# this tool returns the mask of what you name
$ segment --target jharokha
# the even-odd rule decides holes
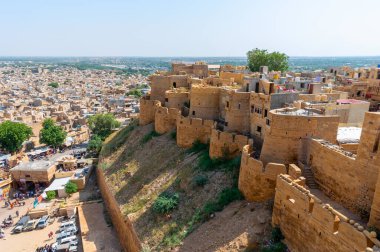
[[[345,67],[318,73],[293,73],[269,72],[266,66],[261,67],[260,72],[252,73],[244,67],[224,66],[214,66],[199,62],[193,64],[174,63],[169,72],[158,72],[150,77],[151,93],[140,99],[140,125],[154,123],[155,131],[161,134],[176,130],[178,147],[190,147],[197,141],[210,144],[209,155],[213,158],[241,156],[239,188],[246,200],[258,202],[274,200],[272,225],[280,228],[285,238],[285,242],[291,251],[379,251],[380,241],[376,239],[376,230],[380,228],[380,181],[379,177],[380,161],[380,115],[378,111],[380,99],[380,68],[362,69],[355,70]]]

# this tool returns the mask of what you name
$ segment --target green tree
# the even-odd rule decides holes
[[[72,182],[68,182],[65,186],[65,192],[70,195],[78,191],[78,189],[76,184]]]
[[[87,148],[90,151],[99,152],[102,146],[102,141],[101,137],[97,135],[93,135],[90,140]]]
[[[56,194],[55,191],[48,191],[47,193],[46,191],[47,199],[48,201],[49,199],[49,201],[56,198]]]
[[[288,70],[289,64],[288,66],[288,61],[289,57],[286,54],[278,52],[272,52],[270,53],[266,50],[262,50],[257,48],[247,52],[247,57],[248,65],[249,69],[253,72],[258,72],[260,68],[260,66],[268,66],[269,70],[272,71],[280,71],[284,72],[284,71]]]
[[[51,119],[45,119],[43,123],[43,128],[40,132],[40,142],[56,148],[64,143],[67,134],[62,127],[55,125],[53,120]]]
[[[120,122],[118,122],[115,118],[113,114],[98,114],[93,116],[92,116],[88,119],[88,123],[91,130],[93,134],[100,136],[102,140],[103,140],[111,134],[113,129],[114,129],[120,126]]]
[[[42,124],[43,128],[48,128],[54,126],[55,124],[54,120],[50,118],[48,118],[44,120]]]
[[[134,89],[130,90],[128,93],[127,91],[127,95],[134,96],[138,98],[142,97],[143,95],[142,91],[139,89]]]
[[[47,85],[54,88],[58,88],[59,86],[60,85],[56,82],[52,82]]]
[[[0,124],[0,143],[1,147],[12,153],[20,150],[22,147],[23,142],[29,139],[32,134],[32,128],[22,123],[13,122],[9,121],[6,121]]]

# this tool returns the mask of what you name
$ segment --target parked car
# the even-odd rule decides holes
[[[46,227],[49,223],[49,219],[50,219],[49,215],[46,215],[42,217],[41,218],[37,224],[37,228],[40,229],[42,229]]]
[[[71,236],[75,235],[77,231],[77,228],[75,227],[69,227],[68,229],[61,232],[57,235],[56,240],[59,243],[64,239]]]
[[[35,229],[39,221],[39,219],[35,219],[33,220],[29,220],[26,224],[23,229],[23,231],[30,231]]]
[[[14,230],[13,228],[12,233],[20,233],[22,232],[24,227],[28,222],[30,220],[30,216],[23,216],[16,224]]]
[[[74,235],[72,236],[70,236],[63,239],[61,241],[59,244],[60,245],[64,244],[68,244],[76,246],[78,245],[78,238]]]
[[[75,226],[71,226],[69,227],[62,232],[71,233],[72,235],[76,235],[78,232],[78,228]]]
[[[72,252],[77,252],[78,251],[78,247],[75,245],[70,245],[69,250],[67,251]]]
[[[59,228],[60,233],[61,232],[70,227],[76,227],[75,222],[76,221],[68,221],[63,223],[62,223]]]

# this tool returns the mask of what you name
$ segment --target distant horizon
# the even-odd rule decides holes
[[[2,28],[3,37],[0,41],[0,56],[5,57],[129,57],[168,58],[189,57],[193,58],[208,57],[244,57],[247,51],[256,48],[282,52],[293,58],[298,57],[378,57],[380,50],[380,34],[376,32],[378,11],[380,7],[380,0],[368,0],[360,4],[355,0],[303,0],[273,0],[263,1],[241,0],[233,2],[228,0],[205,0],[182,1],[156,0],[141,1],[99,0],[67,0],[63,1],[25,0],[15,0],[3,2],[0,11],[0,22],[4,24]]]
[[[0,58],[4,58],[8,57],[13,58],[34,58],[32,57],[39,58],[119,58],[117,57],[124,58],[246,58],[246,56],[60,56],[56,55],[42,56],[38,55],[28,56],[22,55],[24,56],[4,55],[0,55]],[[289,58],[348,58],[346,57],[353,58],[360,58],[367,57],[371,58],[380,57],[380,55],[364,55],[354,56],[350,55],[344,56],[306,56],[292,56],[288,55]]]

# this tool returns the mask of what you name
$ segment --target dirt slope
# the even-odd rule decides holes
[[[252,210],[243,200],[231,204],[222,212],[216,213],[216,217],[207,222],[199,221],[199,212],[207,203],[215,200],[223,189],[232,187],[236,182],[236,178],[229,172],[218,170],[206,171],[197,169],[199,154],[189,153],[185,150],[177,147],[173,133],[169,133],[159,136],[154,136],[152,124],[143,127],[137,126],[122,129],[107,140],[101,152],[99,166],[105,173],[109,187],[113,191],[123,213],[130,218],[139,237],[146,251],[214,251],[218,248],[222,251],[237,251],[247,246],[248,242],[256,239],[251,239],[254,233],[251,225],[255,223],[253,220],[257,214],[257,210]],[[168,214],[159,214],[153,210],[152,206],[159,195],[165,191],[179,194],[179,206]],[[200,175],[208,181],[201,186],[195,184],[195,180]],[[270,210],[262,207],[260,215],[270,216]],[[260,224],[260,228],[266,229],[266,225],[271,221],[263,217],[266,221]],[[265,236],[266,232],[260,231],[255,236]]]

